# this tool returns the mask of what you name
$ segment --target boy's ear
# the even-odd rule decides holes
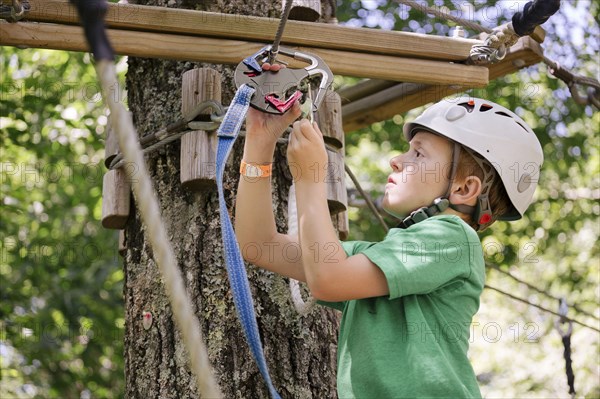
[[[477,197],[481,194],[482,188],[482,183],[479,177],[471,175],[459,182],[455,182],[451,193],[449,199],[451,204],[462,204],[474,206],[477,204]]]

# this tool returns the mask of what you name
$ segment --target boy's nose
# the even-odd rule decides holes
[[[402,165],[401,156],[399,155],[390,159],[390,165],[393,171],[396,172],[400,172],[402,169]]]

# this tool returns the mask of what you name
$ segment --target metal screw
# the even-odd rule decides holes
[[[452,32],[452,37],[455,38],[464,38],[466,35],[466,33],[462,26],[458,25],[459,26],[456,26]]]

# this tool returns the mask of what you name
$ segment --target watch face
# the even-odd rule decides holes
[[[261,177],[262,175],[262,171],[258,166],[254,165],[247,164],[246,166],[245,175],[248,177]]]

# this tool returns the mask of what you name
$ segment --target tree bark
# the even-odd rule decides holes
[[[225,398],[267,398],[268,391],[251,356],[235,312],[224,263],[216,188],[195,192],[181,187],[179,175],[180,142],[174,142],[146,158],[161,205],[162,214],[208,348],[210,359]],[[136,209],[132,206],[132,213],[126,229],[126,252],[124,265],[126,398],[179,398],[198,397],[196,382],[190,371],[180,333],[174,323],[171,308]],[[275,386],[284,398],[336,398],[335,386],[337,314],[316,306],[307,316],[299,316],[292,307],[287,280],[247,264],[260,330],[267,361]],[[235,91],[232,67],[148,59],[130,58],[127,75],[128,102],[138,133],[142,136],[181,118],[181,76],[185,70],[209,65],[223,74],[223,104],[229,104]],[[281,4],[263,0],[251,2],[241,0],[213,1],[169,0],[169,6],[245,15],[280,17]],[[277,147],[273,183],[274,207],[279,231],[286,231],[287,195],[291,181],[285,158],[285,147]],[[233,151],[225,177],[225,191],[231,215],[234,207],[243,139],[240,138]],[[152,314],[152,325],[146,330],[141,322],[144,311]],[[166,1],[137,2],[166,7]]]

